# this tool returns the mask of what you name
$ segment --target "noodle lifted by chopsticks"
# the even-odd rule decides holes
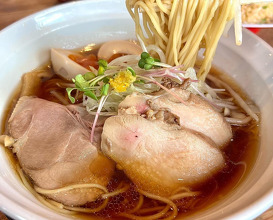
[[[241,2],[238,0],[176,0],[126,0],[126,5],[129,12],[135,23],[136,29],[136,33],[146,45],[156,45],[161,48],[166,56],[166,63],[172,66],[184,64],[183,71],[190,67],[196,66],[199,70],[197,75],[199,79],[204,81],[210,69],[213,57],[215,53],[218,42],[225,29],[227,23],[230,23],[234,17],[235,22],[236,44],[238,45],[242,44],[241,22]],[[200,53],[200,49],[203,49],[202,54]],[[199,53],[200,60],[197,58]]]

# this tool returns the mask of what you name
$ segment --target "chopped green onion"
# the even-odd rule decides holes
[[[261,8],[266,9],[269,7],[266,5]]]

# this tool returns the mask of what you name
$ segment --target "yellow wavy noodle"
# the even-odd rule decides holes
[[[109,192],[105,187],[98,184],[76,184],[56,189],[51,190],[43,189],[32,184],[28,177],[24,173],[19,164],[16,164],[16,169],[23,184],[41,203],[59,213],[70,215],[74,215],[80,213],[96,213],[101,211],[106,208],[108,204],[111,197],[117,196],[129,190],[130,186],[129,184],[123,183],[120,184],[115,191]],[[176,205],[172,200],[182,199],[181,198],[197,196],[200,192],[191,192],[187,187],[183,187],[176,190],[173,195],[169,198],[165,198],[144,191],[139,189],[136,190],[139,194],[139,200],[136,205],[133,209],[123,213],[121,213],[117,216],[128,218],[128,219],[145,220],[162,219],[167,220],[174,219],[178,213],[178,209]],[[56,193],[77,189],[81,189],[83,188],[96,188],[101,190],[105,193],[101,195],[101,199],[104,199],[102,203],[99,207],[94,208],[74,207],[67,206],[53,200],[46,198],[46,195]],[[146,197],[159,202],[165,204],[150,208],[143,207],[144,203],[144,197]]]
[[[178,0],[126,0],[126,5],[129,12],[135,22],[136,32],[140,37],[144,41],[145,45],[154,44],[160,47],[166,55],[167,63],[173,66],[183,64],[185,69],[193,66],[199,64],[198,78],[204,80],[209,72],[214,54],[219,40],[225,28],[226,23],[232,19],[234,14],[234,5],[238,0],[222,1],[224,0],[190,0],[186,1]],[[197,57],[200,48],[204,49],[203,57],[201,58],[202,62],[197,62]]]

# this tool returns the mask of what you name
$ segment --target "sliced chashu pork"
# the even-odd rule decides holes
[[[149,106],[146,101],[153,97],[149,95],[145,95],[140,93],[135,92],[127,96],[126,97],[119,105],[118,108],[118,113],[119,115],[124,114],[138,114],[140,115],[144,113],[149,110]]]
[[[95,115],[93,115],[89,114],[84,106],[80,105],[67,105],[68,110],[74,115],[75,115],[76,118],[86,129],[91,131],[95,117]],[[103,129],[103,127],[105,120],[110,116],[100,116],[97,121],[96,125],[93,140],[93,144],[98,148],[96,149],[100,149],[101,138],[101,134]]]
[[[181,127],[167,124],[161,121],[156,120],[150,121],[138,115],[125,115],[127,114],[108,118],[105,122],[103,130],[101,147],[104,154],[114,160],[119,166],[136,185],[143,190],[162,196],[169,196],[178,186],[193,186],[206,180],[218,171],[224,166],[224,159],[222,153],[214,144],[207,141],[195,133],[186,129],[181,129]]]
[[[204,100],[200,97],[186,90],[184,90],[177,88],[171,90],[177,95],[184,100],[185,103],[181,103],[178,99],[165,91],[158,93],[153,96],[136,93],[126,97],[119,105],[119,114],[142,114],[146,112],[150,113],[149,111],[151,110],[155,113],[165,111],[168,115],[172,114],[180,126],[193,130],[209,138],[214,141],[217,146],[222,147],[226,145],[230,141],[232,137],[232,132],[231,127],[226,121],[223,116],[212,107],[208,102]],[[157,115],[154,116],[158,119]]]
[[[196,131],[210,138],[217,146],[222,147],[226,145],[231,140],[232,136],[232,132],[230,124],[226,121],[222,115],[218,112],[206,101],[197,95],[194,94],[189,91],[177,88],[171,90],[185,101],[185,104],[180,102],[178,99],[167,93],[158,97],[149,100],[148,103],[151,109],[156,110],[160,110],[165,109],[178,117],[180,126]]]
[[[96,147],[90,143],[90,135],[89,130],[78,121],[77,117],[68,110],[65,106],[37,98],[27,97],[22,97],[19,100],[8,123],[9,134],[16,140],[13,149],[17,156],[20,164],[25,173],[33,180],[34,184],[43,189],[56,189],[73,184],[84,183],[95,183],[106,186],[114,171],[114,163],[99,153]],[[78,189],[49,195],[50,198],[67,205],[82,205],[88,202],[96,200],[103,191],[93,188],[91,189]]]

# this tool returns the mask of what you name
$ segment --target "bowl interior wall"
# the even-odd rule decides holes
[[[134,39],[134,25],[128,14],[122,1],[103,1],[89,1],[75,2],[50,9],[27,18],[11,26],[0,33],[0,69],[0,110],[1,114],[0,121],[3,120],[4,111],[14,90],[17,86],[23,73],[30,71],[49,60],[49,48],[53,47],[70,49],[79,48],[91,43],[98,43],[118,39]],[[215,56],[214,62],[216,66],[233,77],[256,103],[261,108],[262,120],[260,127],[261,133],[261,144],[258,157],[253,169],[245,181],[224,200],[213,207],[195,216],[200,219],[216,219],[233,216],[251,218],[262,212],[267,207],[273,204],[273,194],[271,182],[273,175],[271,171],[273,167],[272,158],[273,135],[271,134],[273,129],[273,101],[272,97],[273,91],[273,70],[272,49],[248,32],[244,30],[244,42],[242,46],[238,47],[234,45],[233,32],[231,29],[230,37],[222,39]],[[0,194],[0,208],[14,218],[27,219],[31,218],[48,219],[67,219],[67,217],[61,216],[44,207],[21,184],[9,165],[3,149],[0,148],[0,179],[1,183]]]

